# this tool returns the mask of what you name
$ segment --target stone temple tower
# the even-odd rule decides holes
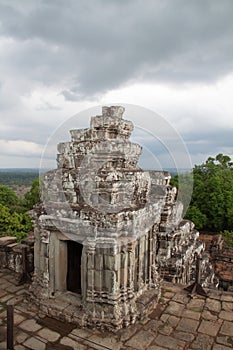
[[[138,159],[141,153],[141,147],[129,141],[133,126],[132,122],[123,119],[124,108],[120,106],[103,107],[102,115],[91,118],[90,129],[71,130],[71,141],[58,144],[57,169],[46,173],[43,180],[42,202],[35,207],[33,212],[35,231],[35,269],[31,292],[32,300],[40,306],[42,312],[62,320],[73,322],[81,326],[95,326],[115,330],[133,323],[149,314],[157,303],[160,293],[160,280],[158,269],[173,278],[178,282],[189,283],[191,276],[191,268],[187,269],[181,266],[191,266],[195,259],[195,254],[200,255],[204,248],[203,244],[197,241],[198,234],[191,222],[181,220],[182,204],[175,202],[175,189],[169,185],[170,176],[167,172],[144,171],[137,166]],[[176,269],[177,252],[174,245],[177,240],[189,245],[189,258],[179,256],[180,261]]]

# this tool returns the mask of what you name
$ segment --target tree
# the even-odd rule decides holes
[[[184,209],[184,213],[186,212],[190,203],[190,197],[192,193],[193,187],[193,174],[189,173],[187,173],[183,174],[177,175],[171,179],[171,185],[174,186],[178,189],[179,189],[179,194],[177,200],[181,201],[183,204]]]
[[[0,234],[5,234],[6,228],[10,220],[11,212],[10,214],[10,209],[6,206],[5,206],[2,204],[0,204]]]
[[[32,229],[32,225],[31,220],[27,213],[19,213],[15,212],[11,213],[11,211],[8,207],[1,204],[0,205],[0,234],[13,236],[17,237],[18,241],[19,241],[27,236],[28,232]]]
[[[17,237],[17,240],[20,241],[27,236],[28,232],[32,231],[32,225],[30,217],[27,213],[27,209],[24,204],[23,201],[18,198],[14,191],[13,192],[9,187],[0,185],[0,234],[13,236]]]
[[[223,230],[225,231],[221,232],[222,235],[225,242],[228,247],[233,248],[233,231]]]
[[[191,202],[186,214],[185,218],[193,221],[198,229],[204,229],[210,231],[221,231],[228,230],[232,231],[233,225],[233,163],[230,157],[219,153],[216,157],[209,157],[206,162],[200,165],[195,165],[193,172],[193,190]],[[174,178],[172,184],[177,185],[188,180],[188,174],[184,174]],[[180,198],[184,198],[183,202],[185,202],[185,191],[182,192]]]
[[[33,207],[36,203],[40,202],[40,179],[38,178],[33,181],[30,191],[25,194],[25,204],[28,210],[33,208]]]
[[[204,164],[195,166],[193,171],[194,181],[193,193],[190,207],[185,217],[191,219],[199,226],[199,229],[203,228],[212,231],[223,231],[232,229],[233,225],[233,164],[230,157],[222,154],[219,154],[214,158],[210,156]],[[202,215],[206,216],[206,220],[200,220],[201,217],[204,218]],[[198,208],[199,214],[196,216]]]
[[[186,215],[185,217],[194,222],[197,229],[200,229],[204,227],[202,226],[205,226],[207,222],[207,218],[206,215],[201,212],[196,206],[193,205],[189,207],[186,213]]]
[[[0,185],[0,204],[10,207],[17,205],[19,201],[19,199],[14,191],[9,188],[9,187],[2,185]]]

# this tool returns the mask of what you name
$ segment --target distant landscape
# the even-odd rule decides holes
[[[21,168],[15,169],[8,168],[4,169],[0,169],[0,184],[9,186],[16,185],[31,186],[32,182],[39,176],[39,169],[33,169]]]
[[[14,185],[27,186],[31,186],[32,182],[38,177],[40,173],[44,173],[50,169],[41,169],[43,170],[36,168],[0,168],[0,184],[10,186]],[[176,175],[178,173],[177,169],[173,168],[165,168],[164,170],[169,172],[172,176]],[[179,173],[186,173],[191,171],[188,169],[179,169]]]
[[[34,168],[4,168],[0,169],[0,185],[8,186],[10,188],[21,198],[25,197],[24,196],[30,189],[34,180],[38,178],[40,173],[39,169]]]

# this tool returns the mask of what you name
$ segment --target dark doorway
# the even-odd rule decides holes
[[[67,241],[67,261],[68,259],[67,266],[67,290],[76,293],[81,294],[81,263],[82,251],[83,245],[74,241]]]

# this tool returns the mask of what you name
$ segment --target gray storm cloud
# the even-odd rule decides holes
[[[112,1],[96,0],[88,2],[83,0],[79,1],[44,1],[40,0],[33,4],[26,0],[23,7],[18,1],[3,1],[0,6],[1,20],[0,34],[17,42],[16,47],[6,57],[14,53],[13,63],[15,72],[27,74],[32,80],[41,81],[47,85],[70,79],[70,87],[61,91],[66,99],[73,100],[100,93],[120,86],[134,80],[153,80],[162,82],[207,81],[215,80],[231,71],[233,67],[233,28],[232,24],[233,4],[232,0],[190,1],[181,0],[167,1]]]
[[[40,0],[36,1],[0,0],[0,140],[26,140],[41,145],[62,120],[63,108],[49,100],[46,89],[55,91],[55,95],[60,96],[65,103],[78,103],[84,100],[99,103],[102,96],[112,90],[131,86],[136,83],[148,83],[172,87],[177,90],[202,84],[211,86],[233,73],[233,0],[157,0],[120,0],[80,0],[54,1]],[[190,152],[217,153],[224,149],[232,149],[232,130],[226,123],[221,126],[203,122],[202,109],[198,100],[186,110],[169,111],[174,117],[174,123],[178,125],[183,118],[188,126],[183,135]],[[33,92],[39,89],[43,92],[43,100],[29,108],[27,104]],[[213,118],[220,119],[225,112],[216,110]],[[168,96],[167,104],[173,106]],[[145,140],[145,144],[149,146],[150,140]],[[187,121],[190,117],[190,125]]]

